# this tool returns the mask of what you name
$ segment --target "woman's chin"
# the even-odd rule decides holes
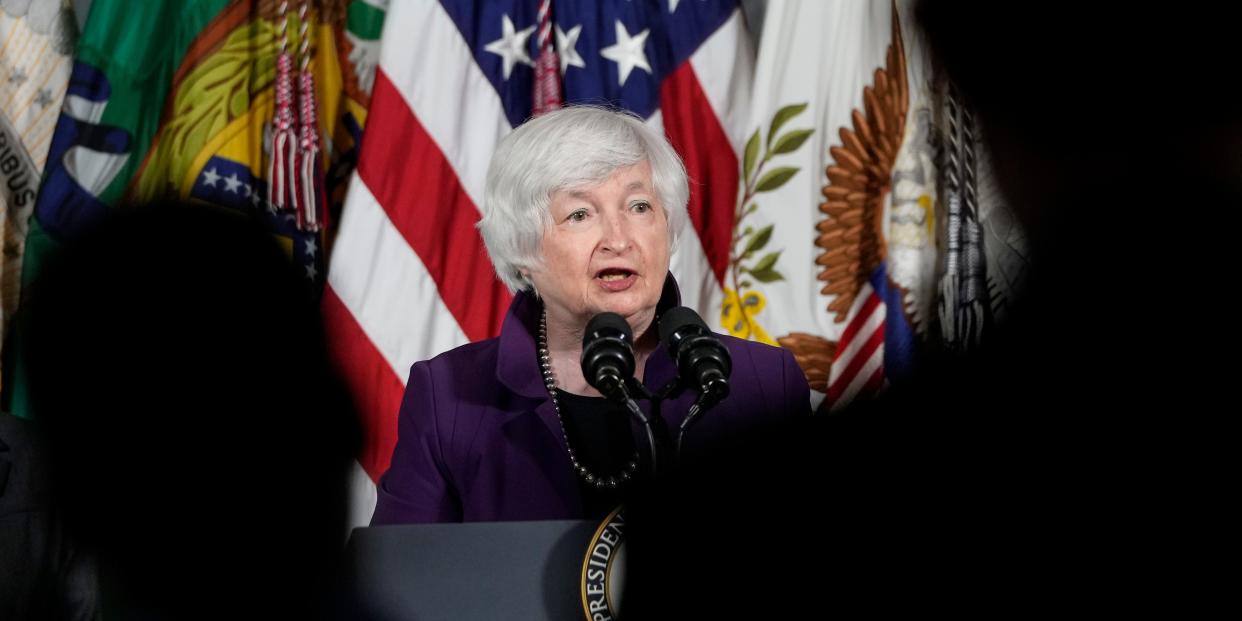
[[[594,308],[601,309],[599,312],[612,312],[627,318],[639,313],[643,310],[644,306],[642,299],[637,295],[608,294],[596,297]]]

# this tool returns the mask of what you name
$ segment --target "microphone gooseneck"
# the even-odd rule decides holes
[[[653,474],[659,473],[658,451],[651,419],[643,413],[631,395],[631,391],[627,386],[634,382],[635,360],[633,349],[633,334],[629,325],[619,314],[606,312],[598,314],[589,321],[584,332],[582,352],[580,362],[583,375],[588,383],[606,397],[623,405],[644,426],[650,447]]]

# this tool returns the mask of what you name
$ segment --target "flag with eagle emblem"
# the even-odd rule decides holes
[[[910,15],[911,3],[775,2],[768,6],[757,64],[748,149],[731,265],[736,266],[721,314],[731,333],[779,344],[793,351],[814,390],[824,396],[821,409],[836,409],[910,373],[935,312],[936,230],[940,201],[937,189],[938,135],[936,101],[929,62]]]
[[[836,410],[910,376],[924,351],[934,348],[962,351],[977,343],[990,319],[1001,312],[1025,273],[1024,237],[1004,207],[970,113],[943,80],[933,74],[928,49],[912,16],[912,0],[884,3],[772,1],[768,6],[757,62],[747,146],[721,324],[733,334],[790,348],[821,401],[820,411]]]

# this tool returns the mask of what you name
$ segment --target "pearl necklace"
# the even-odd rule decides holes
[[[587,483],[597,488],[614,488],[629,481],[637,470],[639,465],[639,456],[637,450],[631,459],[618,474],[606,477],[598,476],[591,472],[579,462],[570,444],[556,394],[556,381],[551,368],[551,361],[547,343],[546,311],[541,317],[538,344],[538,354],[545,385],[548,391],[558,418],[571,464],[575,472]]]

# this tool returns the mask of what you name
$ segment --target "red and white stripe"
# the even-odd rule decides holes
[[[850,318],[838,342],[838,347],[830,371],[830,380],[826,400],[832,412],[839,410],[860,396],[875,394],[884,384],[884,349],[886,306],[869,283],[864,283],[849,313]]]
[[[350,186],[332,256],[323,307],[330,346],[362,420],[365,437],[355,495],[354,523],[366,523],[374,507],[374,482],[387,468],[396,439],[396,419],[410,365],[460,345],[496,336],[512,296],[497,279],[476,228],[487,166],[496,144],[511,131],[496,92],[479,69],[458,30],[438,1],[393,2],[385,18],[385,40],[399,43],[383,45],[357,170]],[[673,270],[682,286],[684,301],[709,317],[718,313],[736,197],[738,157],[742,146],[753,56],[739,11],[662,84],[661,111],[649,122],[664,129],[685,160],[691,179],[691,222],[674,256]],[[550,39],[550,20],[541,23],[540,44]]]
[[[685,163],[691,186],[689,210],[691,226],[687,226],[671,259],[671,270],[680,284],[683,304],[697,310],[709,324],[717,323],[723,298],[722,284],[728,260],[737,196],[740,158],[745,145],[754,65],[754,48],[739,9],[699,47],[688,61],[675,70],[661,85],[661,110],[647,122],[662,129]]]

